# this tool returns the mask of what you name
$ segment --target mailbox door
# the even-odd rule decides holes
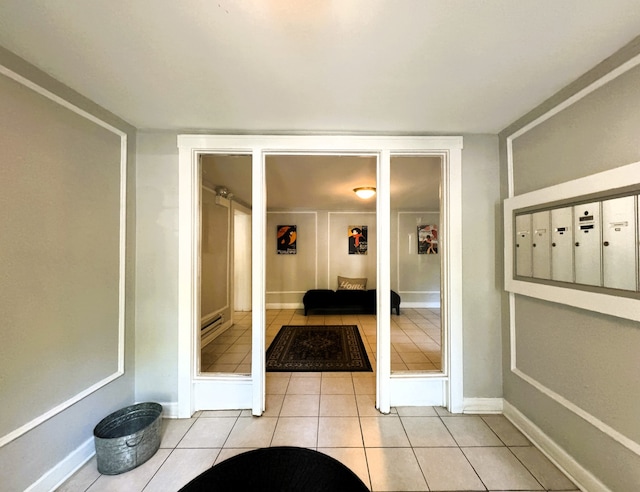
[[[573,211],[571,207],[551,210],[551,274],[553,280],[567,282],[573,282],[574,278],[573,255]]]
[[[605,287],[629,290],[636,290],[637,279],[636,226],[637,222],[635,215],[636,205],[634,196],[628,196],[602,201],[603,283]]]
[[[574,206],[574,247],[575,269],[575,282],[580,284],[600,286],[602,282],[601,233],[600,210],[600,201],[586,204]]]
[[[532,214],[532,260],[533,264],[532,269],[532,275],[534,278],[547,279],[551,278],[550,238],[550,211],[543,211]]]
[[[532,248],[531,235],[531,214],[525,214],[523,215],[517,215],[515,219],[515,246],[516,268],[516,275],[519,276],[532,277],[532,257],[531,252]]]

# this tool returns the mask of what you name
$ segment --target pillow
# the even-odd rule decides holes
[[[338,286],[337,290],[366,290],[367,278],[350,278],[338,276]]]

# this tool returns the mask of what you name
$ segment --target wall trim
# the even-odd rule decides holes
[[[24,492],[48,492],[56,489],[73,475],[95,455],[94,437],[92,436],[53,467],[27,488]]]
[[[314,276],[314,289],[318,288],[318,219],[318,211],[266,211],[267,216],[272,215],[305,214],[310,214],[314,216],[314,225],[315,229],[314,234],[315,243],[314,245],[316,253],[315,255]],[[291,293],[305,293],[303,292],[293,291],[289,292],[267,291],[266,294]]]
[[[591,425],[635,454],[640,456],[640,444],[634,441],[575,404],[561,395],[557,393],[516,367],[512,366],[511,372],[535,388],[543,394],[584,420]]]
[[[63,402],[3,436],[0,437],[0,448],[41,424],[125,374],[125,333],[126,245],[127,207],[127,133],[115,127],[19,74],[0,64],[0,74],[5,76],[32,90],[38,94],[116,135],[120,138],[120,175],[119,248],[118,317],[118,334],[117,367],[115,372],[100,380]]]
[[[463,403],[463,413],[468,414],[501,414],[503,411],[503,406],[504,400],[501,398],[464,398]]]
[[[577,102],[621,75],[632,69],[640,64],[640,55],[637,55],[606,74],[540,116],[517,130],[506,138],[507,150],[507,167],[508,195],[510,198],[514,196],[513,165],[513,140],[531,130]]]
[[[301,303],[266,303],[266,309],[300,309],[304,309],[304,305]]]
[[[503,413],[506,418],[517,428],[558,468],[566,475],[582,490],[593,492],[613,492],[593,475],[590,471],[585,468],[514,406],[505,400]]]
[[[409,302],[401,301],[401,308],[413,308],[420,309],[418,308],[438,309],[442,306],[440,302]]]
[[[514,278],[514,226],[513,215],[515,210],[527,207],[620,188],[640,183],[640,162],[635,162],[542,189],[526,193],[504,200],[504,273],[505,291],[584,309],[622,318],[640,321],[640,300],[632,298],[602,293],[518,280]]]

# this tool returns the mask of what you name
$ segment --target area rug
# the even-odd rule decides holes
[[[180,492],[223,491],[262,492],[266,491],[289,492],[315,492],[338,491],[362,492],[370,491],[362,480],[346,466],[334,458],[314,450],[304,448],[283,446],[257,449],[236,455],[217,464],[194,479],[181,489]]]
[[[371,365],[367,356],[365,348],[356,325],[307,325],[293,326],[289,325],[282,327],[268,348],[266,356],[266,371],[271,372],[359,371],[371,371]]]

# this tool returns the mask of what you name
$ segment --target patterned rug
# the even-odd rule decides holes
[[[371,365],[367,356],[365,348],[356,325],[304,325],[300,326],[283,326],[278,333],[267,350],[266,359],[266,372],[305,372],[328,371],[372,371]]]

